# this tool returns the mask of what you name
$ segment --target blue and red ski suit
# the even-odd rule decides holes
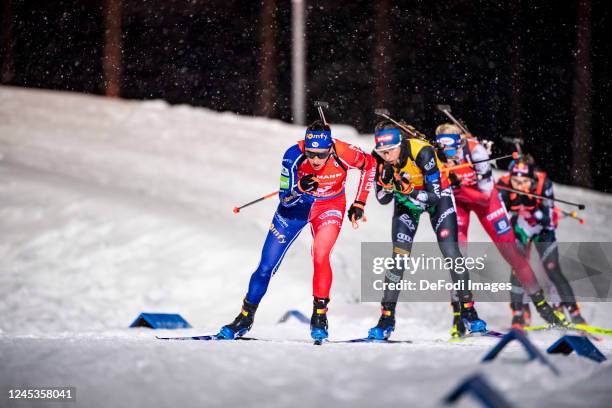
[[[312,254],[314,266],[313,283],[313,296],[328,299],[332,281],[332,271],[330,263],[330,255],[341,229],[346,205],[345,189],[344,188],[348,169],[359,169],[361,174],[356,200],[365,203],[374,180],[375,170],[375,162],[372,156],[351,144],[335,139],[332,153],[322,168],[316,172],[304,155],[304,142],[300,141],[285,152],[282,163],[279,196],[280,202],[274,215],[263,248],[260,262],[250,280],[246,301],[252,304],[259,304],[265,293],[271,278],[278,269],[286,252],[304,227],[310,222],[313,237]],[[302,192],[298,187],[300,178],[307,174],[314,174],[319,181],[318,189],[310,193]]]

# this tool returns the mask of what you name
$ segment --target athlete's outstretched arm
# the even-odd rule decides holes
[[[374,181],[376,167],[375,166],[375,160],[371,155],[366,153],[358,147],[339,140],[335,142],[338,153],[338,159],[349,169],[358,169],[361,173],[355,201],[365,204]]]

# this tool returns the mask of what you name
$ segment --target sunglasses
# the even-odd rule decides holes
[[[305,152],[305,156],[310,159],[318,158],[321,159],[327,159],[331,153],[330,151],[324,152],[315,152],[306,150]]]

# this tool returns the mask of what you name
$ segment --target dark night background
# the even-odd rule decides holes
[[[332,122],[352,124],[361,132],[372,132],[374,121],[373,108],[385,105],[395,116],[404,118],[430,135],[444,117],[433,109],[436,103],[450,103],[456,115],[466,122],[474,134],[496,141],[496,154],[512,150],[500,137],[523,134],[526,151],[532,153],[555,181],[571,184],[573,119],[572,104],[577,13],[576,1],[388,1],[390,12],[383,22],[376,18],[379,2],[307,0],[307,104],[316,99],[329,101],[332,106],[327,116]],[[123,0],[122,12],[123,72],[121,82],[121,97],[138,99],[161,98],[171,103],[184,103],[248,115],[256,113],[261,43],[260,28],[262,4],[256,1]],[[11,0],[13,76],[4,84],[104,94],[102,63],[105,30],[103,0],[41,1]],[[592,1],[591,47],[593,156],[591,162],[595,189],[612,192],[610,153],[612,109],[607,99],[612,89],[612,33],[608,25],[610,12],[605,1]],[[277,0],[274,25],[276,97],[271,117],[291,121],[291,0]],[[377,57],[376,29],[385,33],[388,59]],[[513,76],[512,51],[520,48],[520,80]],[[376,90],[382,69],[388,90],[382,97]],[[513,87],[519,87],[518,111],[511,112]],[[316,112],[310,107],[307,120],[315,119]]]

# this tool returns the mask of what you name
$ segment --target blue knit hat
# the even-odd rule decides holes
[[[305,137],[305,148],[310,149],[310,148],[319,149],[326,149],[332,146],[333,141],[330,130],[306,130]]]

